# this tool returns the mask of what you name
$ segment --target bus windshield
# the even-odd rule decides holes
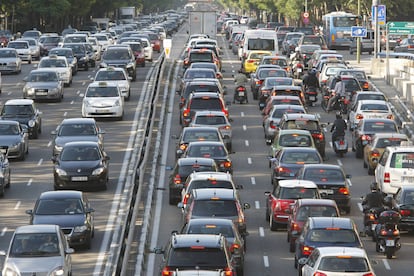
[[[347,17],[334,17],[333,20],[333,26],[336,27],[350,27],[355,26],[358,24],[356,23],[357,17],[351,17],[345,16]]]

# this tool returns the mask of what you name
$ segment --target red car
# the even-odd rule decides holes
[[[296,201],[294,200],[305,198],[320,198],[317,186],[314,182],[305,180],[300,180],[293,179],[289,180],[279,180],[278,185],[274,185],[273,192],[265,192],[265,196],[267,197],[266,212],[266,220],[269,220],[270,228],[271,231],[276,231],[279,226],[287,225],[290,212],[290,205]]]
[[[127,41],[129,42],[124,42],[121,44],[125,44],[130,45],[131,48],[134,54],[137,67],[138,66],[145,67],[145,57],[144,50],[140,42],[131,42]]]
[[[289,249],[290,253],[295,251],[295,241],[300,235],[302,231],[303,226],[306,221],[308,217],[339,217],[340,213],[335,201],[328,199],[298,199],[292,207],[290,211],[290,214],[287,225],[287,240],[290,244]]]

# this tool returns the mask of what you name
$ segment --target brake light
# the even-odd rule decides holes
[[[275,121],[271,121],[269,125],[270,128],[272,129],[276,129],[277,127],[277,125],[273,122]]]
[[[240,245],[236,243],[233,243],[230,248],[230,252],[234,253],[238,251],[240,249]]]
[[[340,194],[347,195],[349,194],[349,191],[347,187],[340,187],[342,188],[338,188],[340,189],[338,190]]]
[[[408,45],[407,48],[414,48],[414,45]]]
[[[380,153],[376,150],[374,150],[370,152],[372,158],[373,157],[380,157]]]
[[[248,62],[246,63],[254,63],[255,61],[256,60],[250,59],[246,61]]]
[[[178,173],[174,178],[174,183],[177,184],[181,184],[181,177]]]
[[[391,120],[395,117],[391,114],[390,113],[387,117],[387,119],[391,119]]]
[[[187,204],[188,200],[190,196],[191,195],[187,193],[187,195],[186,193],[183,200],[183,204]]]
[[[326,274],[318,271],[314,273],[313,276],[328,276]]]
[[[233,276],[234,275],[232,270],[230,269],[232,268],[226,267],[224,270],[224,275],[227,276]]]
[[[357,114],[356,117],[356,119],[360,120],[363,119],[363,115],[361,114]]]
[[[369,220],[375,221],[376,218],[374,214],[369,214]]]
[[[323,133],[319,133],[315,134],[312,134],[313,138],[320,140],[323,140],[324,138],[324,137]]]
[[[239,86],[237,89],[237,91],[245,91],[246,90],[244,86]]]
[[[263,80],[256,80],[256,85],[259,86],[263,83]]]
[[[219,127],[219,129],[224,130],[231,130],[231,126],[227,125],[225,126]]]
[[[368,82],[364,82],[362,88],[365,89],[369,89],[369,83]]]
[[[183,117],[189,117],[190,115],[190,110],[189,109],[185,109],[183,112]]]
[[[294,231],[299,231],[300,229],[299,225],[297,223],[293,223],[291,227],[291,230]]]
[[[389,172],[385,172],[384,175],[384,183],[390,183],[390,173]]]
[[[400,210],[401,217],[402,216],[409,216],[411,213],[411,211],[409,210]]]
[[[187,147],[187,145],[185,144],[181,144],[179,148],[181,149],[179,150],[185,151]]]
[[[394,237],[395,236],[398,236],[400,233],[398,229],[395,229],[393,232]]]
[[[163,268],[161,275],[164,276],[172,276],[174,272],[170,270],[171,269],[167,266]]]
[[[363,276],[375,276],[372,272],[368,272],[370,273],[363,274]]]
[[[227,168],[225,169],[231,168],[232,164],[230,161],[224,161],[226,162],[222,162],[221,165],[222,167]]]
[[[277,170],[280,175],[285,174],[289,174],[291,172],[290,169],[282,167],[278,167]]]
[[[189,60],[187,59],[184,60],[184,65],[189,65]]]
[[[371,141],[371,136],[369,135],[362,135],[361,138],[362,141]]]
[[[339,145],[344,145],[345,143],[345,141],[344,140],[340,140],[339,143]]]
[[[302,246],[302,254],[306,256],[308,256],[312,253],[313,249],[312,247],[308,246]]]

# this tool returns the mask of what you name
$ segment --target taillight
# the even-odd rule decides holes
[[[187,109],[183,111],[183,117],[189,117],[190,115],[190,111],[191,110]]]
[[[189,60],[185,59],[187,60],[184,60],[184,65],[189,65]]]
[[[174,183],[177,184],[181,184],[181,177],[178,173],[174,178]]]
[[[263,80],[256,80],[256,85],[259,86],[263,83]]]
[[[326,274],[318,271],[314,273],[313,276],[328,276]]]
[[[185,151],[187,147],[187,145],[185,144],[181,144],[179,148],[181,149],[179,150]]]
[[[230,252],[235,253],[240,249],[240,245],[236,243],[233,243],[230,248]]]
[[[300,229],[299,225],[297,223],[293,223],[291,227],[291,230],[294,231],[299,231]]]
[[[187,195],[186,193],[183,200],[183,204],[187,204],[188,200],[190,196],[191,195],[187,193]]]
[[[374,221],[376,218],[374,214],[369,214],[369,220],[370,220]]]
[[[269,125],[270,128],[272,129],[276,129],[277,127],[277,126],[272,120]]]
[[[393,232],[394,237],[395,236],[398,236],[400,233],[398,229],[395,229]]]
[[[224,114],[225,112],[225,116],[228,117],[229,117],[229,113],[228,110],[227,110],[223,108],[222,111]]]
[[[302,246],[302,254],[306,256],[308,256],[312,253],[313,249],[312,247],[308,246]]]
[[[224,275],[227,276],[233,276],[234,275],[232,269],[228,267],[227,266],[224,270]]]
[[[172,276],[174,272],[170,270],[171,269],[167,266],[163,268],[161,275],[164,276]]]
[[[363,276],[375,276],[372,272],[368,272],[370,273],[363,274]]]
[[[387,117],[387,119],[389,119],[393,120],[394,116],[391,114],[390,113]]]
[[[368,82],[364,82],[362,88],[365,89],[369,89],[369,83]]]
[[[324,138],[324,137],[323,133],[320,133],[316,134],[312,134],[312,135],[314,139],[323,140]]]
[[[390,183],[390,173],[389,172],[385,172],[384,175],[384,183]]]
[[[363,115],[361,114],[357,114],[356,117],[356,119],[360,120],[363,119]]]
[[[237,86],[237,91],[244,91],[247,89],[243,86],[239,86],[238,88]]]
[[[344,140],[340,140],[339,143],[339,145],[344,145],[345,143],[345,141]]]
[[[414,45],[408,45],[407,48],[414,48]]]
[[[375,157],[379,158],[380,157],[380,153],[376,150],[374,150],[370,152],[371,157]]]
[[[400,210],[401,217],[402,216],[409,216],[411,213],[411,211],[409,210]]]
[[[371,141],[371,139],[372,139],[370,135],[362,135],[361,138],[362,141]]]
[[[278,167],[277,170],[278,171],[280,175],[286,174],[290,174],[291,170],[287,168],[283,167]]]
[[[349,194],[349,192],[348,188],[344,187],[342,187],[338,189],[338,191],[340,194],[347,195]]]
[[[227,169],[230,168],[231,168],[232,164],[230,161],[226,161],[220,164],[222,165],[222,166]]]
[[[225,126],[218,127],[220,128],[218,129],[225,130],[231,130],[231,126],[227,125]]]
[[[246,61],[248,62],[246,63],[254,63],[255,61],[256,60],[250,59]]]

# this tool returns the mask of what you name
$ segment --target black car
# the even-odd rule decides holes
[[[37,109],[35,104],[32,99],[11,99],[4,104],[0,114],[0,119],[5,120],[11,120],[16,121],[23,125],[27,126],[29,137],[32,138],[37,139],[42,130],[41,125],[42,125],[41,112]]]
[[[54,190],[73,188],[73,187],[82,188],[99,187],[97,188],[106,189],[109,178],[108,165],[109,167],[109,158],[97,142],[87,141],[81,141],[77,142],[70,142],[65,144],[60,154],[56,157],[52,157],[52,161],[54,162]]]
[[[220,95],[224,95],[225,93],[224,89],[221,85],[218,79],[195,79],[189,81],[185,83],[183,88],[182,90],[178,90],[177,92],[180,96],[179,107],[182,108],[185,106],[186,102],[189,97],[191,93],[206,92],[216,92],[220,94]]]
[[[136,65],[135,56],[131,49],[129,45],[114,45],[107,48],[107,49],[102,56],[100,67],[102,68],[110,66],[124,68],[128,74],[132,78],[132,82],[136,80]]]
[[[345,174],[341,166],[337,165],[325,164],[307,164],[300,169],[297,174],[297,178],[300,179],[313,181],[317,185],[322,198],[334,200],[339,208],[343,210],[348,214],[350,213],[351,205],[351,196],[350,191],[349,180],[352,176]]]
[[[169,180],[169,204],[174,205],[181,201],[181,191],[187,178],[191,173],[195,172],[210,171],[217,172],[218,168],[215,161],[210,158],[181,158],[177,160],[177,161]]]
[[[85,47],[84,43],[66,43],[61,47],[66,48],[71,48],[75,57],[76,57],[77,61],[78,68],[80,67],[87,71],[89,70],[90,61],[89,60],[89,55],[88,57],[86,46]]]
[[[398,207],[398,210],[401,216],[401,219],[398,227],[402,230],[406,230],[410,231],[414,230],[414,186],[403,186],[398,189],[396,194],[394,195],[395,201]]]
[[[50,191],[44,192],[40,195],[35,204],[34,209],[25,211],[30,215],[30,224],[55,224],[59,225],[63,232],[67,236],[70,246],[84,246],[89,249],[91,246],[91,240],[94,235],[94,225],[93,212],[95,211],[91,206],[85,194],[79,191]]]

